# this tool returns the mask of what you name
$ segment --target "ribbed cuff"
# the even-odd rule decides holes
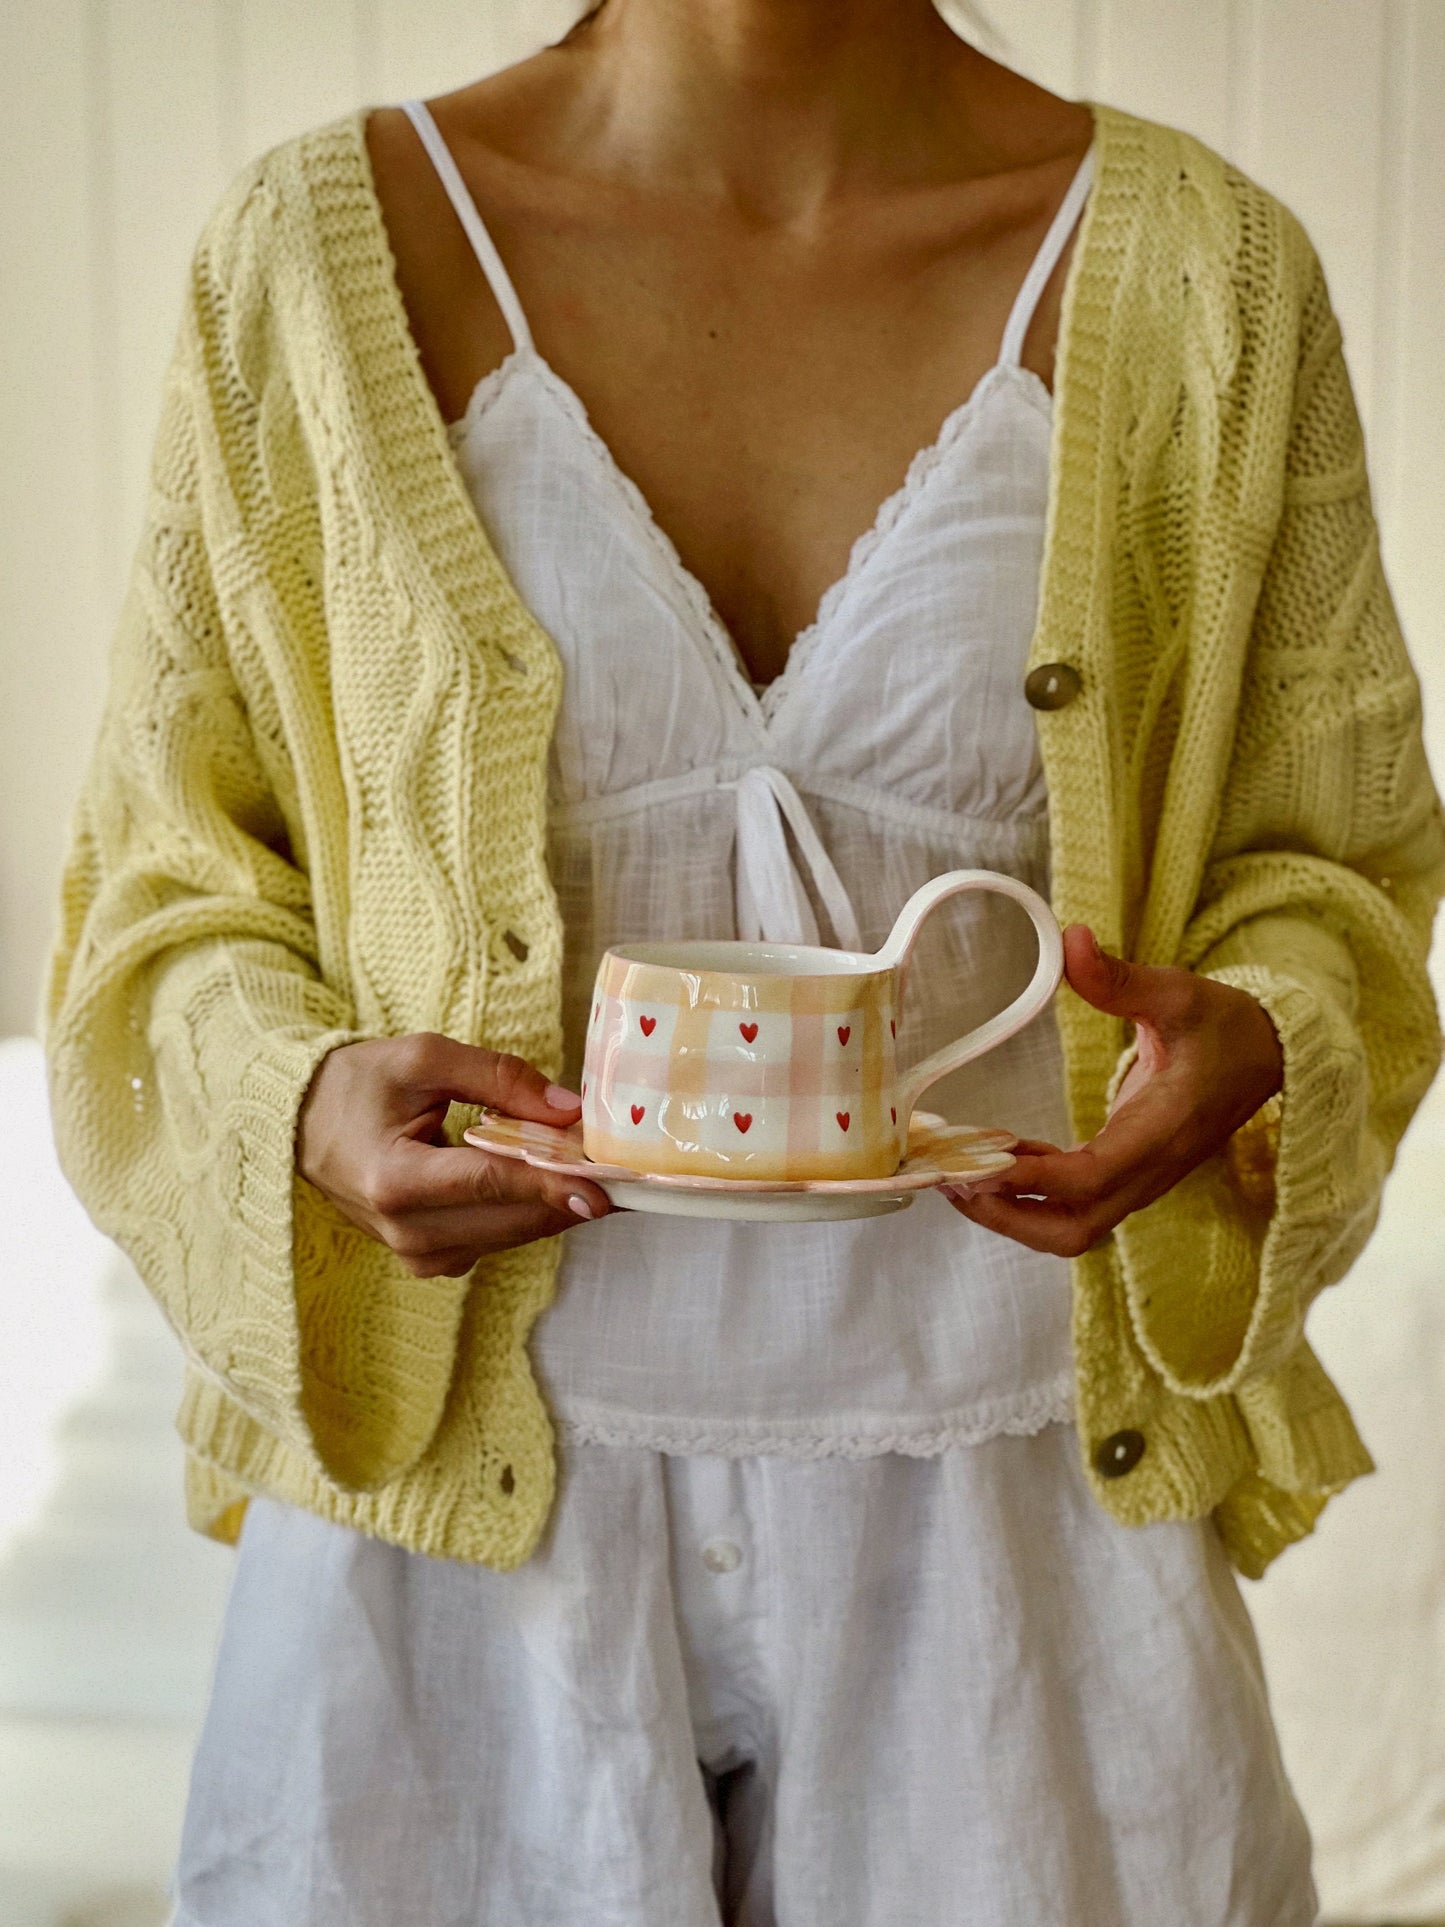
[[[1235,966],[1201,974],[1249,993],[1265,1008],[1279,1037],[1285,1065],[1272,1210],[1249,1204],[1231,1181],[1224,1156],[1209,1160],[1153,1205],[1125,1220],[1116,1233],[1131,1319],[1142,1352],[1171,1392],[1194,1399],[1210,1399],[1235,1391],[1252,1377],[1278,1369],[1301,1341],[1305,1309],[1339,1245],[1350,1237],[1354,1213],[1337,1180],[1340,1165],[1363,1140],[1366,1095],[1363,1053],[1343,1047],[1327,1007],[1306,989],[1257,966]],[[1128,1064],[1122,1061],[1112,1087],[1116,1089]]]
[[[297,1180],[295,1150],[299,1110],[318,1066],[331,1049],[360,1040],[360,1033],[348,1030],[308,1031],[279,1028],[265,1032],[239,1080],[232,1106],[238,1123],[228,1146],[234,1169],[218,1176],[230,1213],[240,1280],[234,1299],[235,1314],[221,1376],[232,1398],[267,1428],[311,1457],[320,1449],[305,1411],[303,1353],[299,1331],[295,1272]]]
[[[417,1279],[393,1252],[349,1221],[294,1168],[298,1112],[316,1067],[329,1049],[362,1040],[360,1033],[335,1031],[301,1038],[282,1032],[270,1034],[246,1074],[244,1136],[239,1210],[256,1255],[247,1301],[248,1323],[239,1331],[227,1382],[239,1402],[265,1424],[264,1392],[288,1381],[287,1354],[294,1348],[295,1422],[278,1433],[312,1458],[321,1477],[350,1491],[372,1491],[407,1470],[424,1453],[439,1425],[453,1376],[460,1322],[472,1275]]]

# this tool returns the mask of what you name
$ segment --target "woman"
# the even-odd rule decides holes
[[[1394,1146],[1439,1057],[1424,951],[1445,872],[1445,830],[1420,749],[1418,694],[1383,580],[1339,335],[1309,243],[1275,201],[1184,135],[1047,95],[952,36],[924,0],[609,0],[557,48],[456,94],[352,116],[281,146],[242,173],[197,246],[106,723],[77,822],[49,991],[52,1092],[67,1171],[168,1308],[192,1362],[181,1417],[193,1521],[241,1550],[177,1876],[181,1927],[462,1921],[576,1923],[1304,1923],[1315,1918],[1306,1834],[1283,1777],[1233,1565],[1257,1574],[1370,1460],[1302,1336],[1306,1307],[1364,1243]],[[917,881],[971,863],[1047,885],[1070,928],[1059,1008],[937,1100],[1025,1138],[1008,1180],[879,1221],[775,1227],[609,1213],[606,1196],[462,1146],[475,1104],[568,1124],[596,955],[618,938],[754,934],[875,946]],[[958,917],[911,974],[907,1060],[1007,996],[1026,960],[998,906]]]

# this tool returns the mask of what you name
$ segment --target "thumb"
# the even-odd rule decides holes
[[[578,1095],[549,1082],[542,1072],[522,1057],[471,1045],[438,1033],[424,1033],[404,1040],[409,1052],[400,1067],[401,1081],[413,1094],[483,1105],[521,1119],[554,1124],[581,1108]]]
[[[1168,969],[1136,964],[1103,950],[1088,925],[1074,924],[1064,931],[1065,975],[1072,989],[1094,1008],[1125,1019],[1166,1026],[1175,1008],[1174,981],[1181,973]]]

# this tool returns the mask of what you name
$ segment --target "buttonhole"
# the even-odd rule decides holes
[[[518,962],[525,961],[529,953],[529,946],[513,931],[509,930],[504,933],[503,940]]]
[[[504,1495],[510,1496],[514,1492],[515,1482],[513,1469],[509,1463],[502,1468],[499,1479],[500,1488]]]

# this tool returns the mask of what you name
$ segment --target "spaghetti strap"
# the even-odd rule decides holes
[[[1080,215],[1092,181],[1094,166],[1094,148],[1092,143],[1082,160],[1014,302],[1004,333],[999,356],[999,364],[1017,366],[1020,361],[1027,332],[1043,290],[1054,270]]]
[[[422,99],[410,98],[401,102],[426,148],[471,245],[509,329],[515,349],[529,349],[533,346],[530,330],[511,279],[428,107]]]

